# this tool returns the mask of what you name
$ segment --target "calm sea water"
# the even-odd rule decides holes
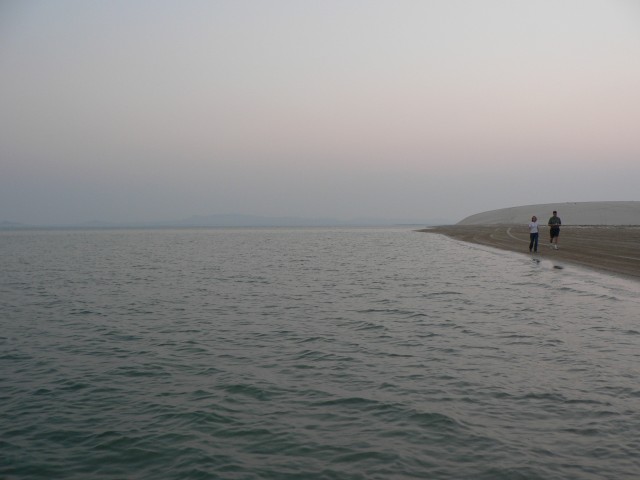
[[[18,231],[0,233],[0,478],[7,479],[545,479],[636,479],[640,477],[640,283],[567,267],[561,270],[544,260],[537,264],[524,255],[497,251],[407,229],[180,229],[170,230]]]

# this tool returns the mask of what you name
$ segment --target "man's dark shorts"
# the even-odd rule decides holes
[[[558,237],[559,235],[560,228],[556,226],[557,227],[550,227],[550,236],[551,238]]]

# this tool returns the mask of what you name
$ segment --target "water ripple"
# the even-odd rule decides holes
[[[640,423],[638,285],[575,269],[555,271],[543,263],[532,265],[525,256],[479,248],[440,237],[392,229],[202,229],[194,230],[51,231],[2,233],[4,261],[0,287],[3,316],[0,320],[0,477],[11,479],[89,478],[178,479],[565,479],[637,479]]]

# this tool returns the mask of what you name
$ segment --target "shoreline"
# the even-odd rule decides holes
[[[549,231],[545,225],[540,230],[538,253],[541,258],[560,260],[579,266],[635,280],[640,282],[640,226],[582,226],[562,225],[558,244],[559,250],[549,248]],[[528,255],[529,235],[527,225],[503,224],[501,225],[461,225],[439,226],[418,230],[418,232],[442,234],[454,239]]]

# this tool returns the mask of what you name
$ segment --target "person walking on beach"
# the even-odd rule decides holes
[[[530,240],[529,251],[537,254],[538,242],[539,232],[538,227],[537,216],[533,215],[531,221],[528,226],[530,235]]]
[[[557,215],[557,211],[553,211],[553,216],[549,219],[548,224],[550,228],[550,247],[558,249],[558,239],[560,230],[561,220]]]

